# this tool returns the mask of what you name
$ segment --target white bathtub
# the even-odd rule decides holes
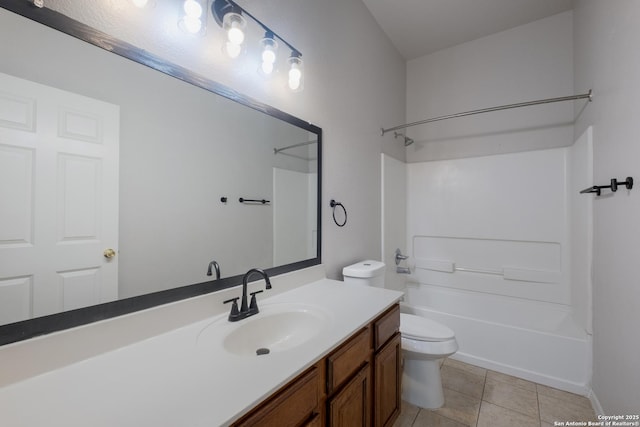
[[[454,330],[460,349],[452,358],[568,391],[588,396],[590,390],[591,352],[591,337],[573,321],[569,307],[561,305],[475,292],[456,290],[436,286],[408,283],[401,307],[403,312],[423,316],[444,324]]]

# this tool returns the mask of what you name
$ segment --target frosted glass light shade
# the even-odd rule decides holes
[[[195,18],[199,18],[202,16],[203,10],[202,6],[199,1],[193,0],[186,0],[183,5],[183,8],[186,16]]]
[[[241,45],[244,41],[245,36],[244,32],[246,25],[246,21],[241,15],[236,13],[231,12],[226,14],[223,19],[223,29],[227,31],[227,35],[229,42],[234,44]]]
[[[200,35],[204,35],[205,25],[204,21],[206,18],[203,14],[203,0],[185,0],[183,3],[183,8],[184,14],[178,23],[179,28],[183,31],[189,34]]]
[[[302,64],[302,59],[298,56],[293,56],[289,58],[290,69],[288,73],[288,84],[289,88],[293,91],[297,91],[301,90],[302,86],[302,79],[303,75]]]
[[[274,69],[274,65],[277,57],[277,52],[278,44],[276,40],[272,37],[266,37],[261,40],[262,52],[261,56],[262,60],[261,69],[262,73],[267,74],[267,75],[272,73]]]

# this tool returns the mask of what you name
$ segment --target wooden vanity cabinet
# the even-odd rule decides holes
[[[399,332],[400,320],[399,305],[394,305],[364,329],[357,333],[348,341],[327,357],[327,426],[332,427],[372,426],[379,427],[391,426],[399,415],[401,402],[401,337]],[[342,386],[348,378],[351,378],[346,385]]]
[[[402,354],[401,345],[401,336],[399,331],[400,323],[400,313],[399,306],[395,305],[374,322],[374,343],[375,353],[373,365],[374,376],[373,381],[374,388],[373,403],[373,418],[375,427],[382,427],[391,426],[399,415],[401,407]]]
[[[248,427],[252,426],[269,427],[297,427],[301,426],[318,427],[323,426],[324,406],[325,402],[324,395],[324,367],[322,363],[317,363],[285,386],[247,415],[232,425],[236,427]]]
[[[264,427],[387,427],[392,425],[399,415],[401,399],[401,362],[400,311],[398,305],[394,305],[364,328],[355,333],[335,350],[289,383],[232,426],[237,427],[259,426]]]

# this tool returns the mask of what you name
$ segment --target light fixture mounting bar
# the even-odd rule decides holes
[[[292,51],[292,54],[296,56],[302,56],[301,52],[270,28],[256,17],[232,0],[214,0],[211,7],[212,13],[219,24],[221,24],[223,16],[227,9],[232,12],[240,11],[245,15],[249,17],[260,26],[262,27],[264,31],[269,33],[289,47]]]

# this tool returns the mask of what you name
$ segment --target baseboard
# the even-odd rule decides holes
[[[605,413],[598,399],[593,390],[592,389],[588,396],[589,399],[596,414],[597,415],[605,415]]]
[[[588,384],[581,384],[549,376],[523,369],[467,354],[458,352],[453,355],[449,358],[484,368],[510,375],[544,385],[584,396],[590,398],[596,398]],[[597,407],[594,404],[594,409]]]

